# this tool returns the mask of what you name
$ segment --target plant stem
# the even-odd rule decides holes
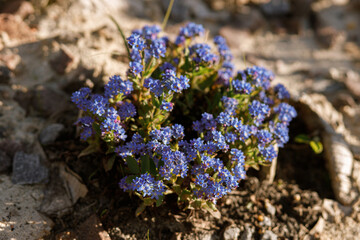
[[[164,31],[165,28],[171,12],[174,1],[175,0],[170,0],[170,2],[165,15],[162,25],[162,30]]]

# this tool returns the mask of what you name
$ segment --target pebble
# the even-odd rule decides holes
[[[273,205],[268,202],[265,203],[266,210],[271,216],[275,216],[276,210],[276,209]]]
[[[261,240],[277,240],[277,235],[271,231],[270,230],[266,230],[268,231],[264,231],[266,232],[261,236]]]
[[[55,141],[59,136],[64,128],[65,128],[63,124],[55,123],[53,124],[51,124],[42,129],[39,135],[39,140],[42,145],[48,145],[54,143]]]
[[[238,239],[238,238],[240,235],[241,230],[237,227],[235,226],[231,226],[226,228],[223,234],[223,239],[225,240],[229,240]]]
[[[269,217],[265,216],[264,217],[262,222],[260,222],[261,227],[262,226],[267,227],[271,227],[272,223],[271,219]]]
[[[245,225],[245,229],[244,231],[241,235],[240,239],[243,240],[251,240],[253,235],[255,231],[253,227],[252,227],[248,224]]]
[[[13,161],[13,165],[12,182],[16,184],[34,184],[44,182],[48,179],[48,169],[42,164],[40,160],[40,156],[36,154],[27,154],[23,152],[16,152]]]
[[[62,46],[59,51],[55,54],[55,56],[50,59],[49,62],[50,65],[53,70],[57,73],[61,75],[66,73],[66,71],[70,68],[71,64],[74,60],[74,56],[71,54],[69,50],[68,50],[63,46]]]

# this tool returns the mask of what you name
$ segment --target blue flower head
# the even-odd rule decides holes
[[[109,82],[105,85],[105,94],[104,94],[106,98],[111,98],[115,97],[119,94],[127,95],[131,93],[133,89],[133,84],[131,81],[127,80],[126,81],[122,80],[120,76],[116,75],[115,75],[111,77],[110,78]]]
[[[121,119],[122,120],[123,120],[129,117],[134,117],[136,114],[136,109],[134,105],[132,103],[128,102],[121,102],[123,103],[118,103],[118,113]]]

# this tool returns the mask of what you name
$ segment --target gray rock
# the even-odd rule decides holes
[[[261,10],[262,10],[265,15],[274,17],[275,16],[281,16],[285,15],[290,14],[291,10],[291,4],[289,0],[272,0],[267,3],[260,5]]]
[[[14,157],[13,164],[12,182],[16,184],[32,184],[44,182],[48,179],[48,169],[42,164],[40,160],[40,156],[36,154],[27,154],[23,152],[16,152]]]
[[[267,227],[271,227],[272,223],[271,219],[269,217],[265,216],[264,215],[264,220],[261,222],[260,223],[261,226]]]
[[[73,205],[77,202],[80,197],[85,197],[88,191],[86,187],[82,182],[81,178],[63,163],[56,163],[52,166],[50,177],[50,181],[45,191],[45,196],[40,208],[40,211],[48,215],[55,215],[59,217],[70,212]]]
[[[229,240],[238,239],[238,238],[240,235],[241,230],[237,227],[235,226],[231,226],[226,228],[223,234],[223,239],[225,240]]]
[[[277,235],[271,231],[270,230],[266,230],[268,231],[264,231],[266,232],[262,235],[261,240],[277,240]]]
[[[60,112],[67,108],[66,107],[69,99],[67,95],[60,91],[52,89],[48,87],[44,86],[38,86],[35,90],[33,95],[32,98],[32,107],[39,112],[45,117],[48,117],[52,115],[62,113]]]
[[[69,52],[71,51],[67,50],[63,45],[58,52],[49,60],[49,63],[52,69],[57,73],[61,75],[67,72],[67,71],[71,66],[71,64],[74,60],[74,56]]]
[[[0,172],[2,172],[6,171],[11,167],[11,163],[12,163],[11,159],[6,153],[1,150],[0,151]]]
[[[241,238],[239,239],[244,240],[251,240],[253,235],[255,231],[255,229],[249,225],[245,225],[245,229],[243,233],[241,234]]]
[[[10,81],[11,77],[11,73],[10,69],[6,66],[1,65],[0,68],[0,84],[8,84]]]
[[[268,202],[265,203],[266,210],[271,216],[275,216],[276,210],[274,206]]]
[[[54,143],[64,129],[65,128],[63,124],[55,123],[49,125],[43,129],[41,131],[39,135],[39,140],[42,145],[46,145]]]

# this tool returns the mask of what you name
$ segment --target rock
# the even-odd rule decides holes
[[[231,226],[226,228],[223,234],[223,239],[225,240],[229,240],[238,239],[238,238],[240,235],[241,230],[237,227],[235,226]]]
[[[23,19],[32,14],[35,12],[33,5],[29,2],[24,0],[14,0],[4,4],[5,5],[1,8],[1,12],[4,13],[8,13],[16,15],[18,15]]]
[[[31,186],[27,185],[14,185],[11,181],[10,177],[6,175],[0,175],[0,240],[15,239],[44,239],[44,237],[49,235],[54,224],[52,220],[42,215],[36,210],[40,206],[42,195],[42,186],[40,185]]]
[[[34,33],[25,22],[24,23],[20,16],[13,15],[9,14],[0,14],[0,32],[6,32],[10,39],[12,40],[16,40],[19,42],[23,42],[32,41],[36,39]]]
[[[86,187],[82,182],[81,178],[77,174],[72,171],[63,163],[55,163],[52,167],[50,177],[50,181],[46,188],[45,193],[45,197],[40,207],[40,211],[48,215],[52,215],[61,216],[70,212],[73,205],[77,202],[80,197],[85,197],[88,191]]]
[[[39,140],[42,145],[46,145],[54,143],[64,129],[65,128],[63,124],[55,123],[53,124],[51,124],[46,127],[42,129],[39,135]]]
[[[49,63],[52,69],[57,73],[61,75],[65,73],[71,66],[72,61],[73,63],[74,58],[70,51],[68,50],[63,46],[61,46],[61,47],[57,53],[49,60]]]
[[[16,184],[34,184],[43,182],[47,181],[48,177],[48,169],[42,164],[40,160],[40,156],[36,154],[27,154],[23,152],[16,152],[15,157],[14,155],[13,165],[12,182]]]
[[[7,52],[3,54],[0,54],[0,62],[3,62],[9,70],[14,72],[16,73],[21,66],[21,57],[17,54],[15,54],[11,52]]]
[[[272,204],[271,204],[267,201],[265,204],[266,211],[273,217],[274,215],[275,217],[276,209]]]
[[[271,227],[272,223],[271,219],[269,217],[265,216],[264,217],[264,218],[262,222],[260,222],[260,225],[266,227]]]
[[[227,26],[220,28],[219,34],[225,38],[230,48],[247,49],[251,48],[254,42],[254,40],[248,32],[249,31],[244,30],[240,30],[237,28]]]
[[[309,233],[312,235],[316,234],[317,232],[318,234],[323,232],[325,225],[325,220],[321,217],[320,217],[314,227],[311,229]]]
[[[266,21],[260,11],[254,8],[245,7],[241,9],[241,12],[237,13],[234,17],[233,23],[234,22],[236,27],[241,29],[244,30],[253,32],[261,28],[265,25]]]
[[[8,84],[10,81],[11,77],[11,73],[10,69],[6,66],[0,65],[0,84]]]
[[[319,42],[326,48],[331,48],[340,43],[344,42],[345,38],[346,38],[343,33],[343,32],[338,31],[334,28],[331,26],[326,27],[320,28],[316,30],[316,35]]]
[[[261,236],[261,240],[277,240],[277,235],[271,231],[270,230],[266,230],[268,231],[264,231],[266,232]]]
[[[68,102],[67,100],[69,99],[67,95],[60,91],[51,89],[51,88],[42,85],[37,87],[34,91],[32,98],[32,107],[39,112],[45,117],[48,117],[59,113],[64,110]]]
[[[359,98],[360,98],[360,75],[354,71],[348,71],[346,74],[345,84],[349,91],[354,95]]]
[[[4,151],[0,150],[0,173],[6,171],[10,168],[12,163],[11,159]]]
[[[282,16],[287,15],[291,13],[291,4],[289,0],[272,0],[267,3],[263,4],[260,5],[260,8],[265,15],[271,17]]]
[[[89,217],[86,221],[81,224],[77,230],[78,234],[78,239],[87,239],[106,240],[111,240],[111,239],[108,233],[104,230],[100,221],[98,217],[94,214]]]
[[[249,240],[253,239],[252,237],[255,231],[255,229],[248,224],[245,225],[245,229],[244,231],[241,235],[240,239],[243,240]]]

